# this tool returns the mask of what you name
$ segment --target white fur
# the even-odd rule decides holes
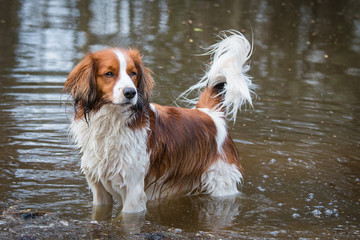
[[[136,130],[129,129],[126,124],[130,113],[125,109],[115,105],[105,105],[96,113],[90,115],[90,123],[88,124],[82,120],[75,120],[72,122],[71,129],[80,150],[83,155],[81,159],[81,169],[85,174],[94,196],[93,201],[94,205],[106,205],[112,203],[110,195],[115,196],[123,201],[123,212],[140,212],[146,210],[146,203],[147,199],[144,190],[144,179],[149,166],[149,155],[146,150],[147,148],[147,136],[148,127]]]
[[[208,108],[199,108],[197,109],[205,113],[211,117],[215,124],[217,131],[216,139],[218,152],[221,154],[222,154],[222,150],[223,144],[227,136],[227,129],[224,113],[219,111],[215,111]]]
[[[200,108],[198,109],[207,114],[211,117],[215,124],[217,130],[216,139],[218,151],[221,155],[221,157],[209,167],[209,168],[202,176],[201,180],[203,184],[202,189],[208,194],[212,196],[226,196],[233,195],[239,193],[238,186],[242,181],[242,174],[235,165],[230,165],[223,160],[223,145],[226,138],[228,136],[226,123],[223,112],[213,110],[206,108]]]
[[[150,108],[155,115],[157,116],[157,111],[154,105],[152,104],[150,104]]]
[[[250,66],[246,64],[247,60],[250,58],[252,51],[252,46],[249,42],[240,32],[234,31],[229,31],[221,33],[222,40],[209,48],[210,50],[206,53],[212,55],[212,63],[203,77],[199,82],[191,87],[179,97],[185,97],[194,90],[200,90],[208,86],[214,86],[220,83],[227,82],[224,91],[225,95],[224,99],[219,108],[224,107],[226,108],[226,116],[235,122],[236,120],[237,111],[241,110],[241,106],[247,102],[252,106],[251,92],[252,94],[254,86],[251,81],[251,77],[245,74],[249,71]]]
[[[219,160],[213,163],[209,168],[202,176],[201,180],[203,184],[202,189],[205,189],[205,193],[215,197],[218,197],[234,195],[239,193],[238,185],[242,183],[243,178],[241,173],[238,169],[234,164],[230,165],[220,158]]]
[[[121,51],[117,50],[113,50],[116,55],[119,61],[120,66],[119,69],[120,69],[119,76],[113,90],[114,104],[121,104],[125,102],[123,101],[128,101],[124,96],[122,91],[126,88],[132,88],[136,90],[136,88],[133,82],[129,76],[126,71],[127,67],[127,64],[126,59],[124,55]],[[137,99],[137,94],[135,97],[130,100],[131,104],[135,104]]]

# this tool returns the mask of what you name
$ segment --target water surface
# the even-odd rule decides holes
[[[192,232],[206,231],[258,237],[357,237],[360,232],[360,80],[360,4],[356,1],[310,1],[288,2],[259,0],[255,1],[131,1],[127,0],[117,1],[36,0],[10,1],[1,0],[0,17],[0,189],[0,201],[10,204],[20,201],[24,207],[60,213],[64,217],[75,219],[91,219],[91,196],[84,177],[79,170],[79,157],[68,135],[71,106],[65,107],[68,96],[62,93],[62,87],[68,73],[85,53],[105,48],[110,45],[135,46],[142,50],[145,64],[153,70],[156,84],[153,101],[160,104],[173,105],[177,96],[200,78],[208,58],[197,55],[215,41],[220,30],[235,29],[242,31],[254,44],[254,52],[250,62],[253,80],[257,86],[254,108],[241,112],[235,125],[229,124],[230,131],[240,153],[245,177],[242,197],[219,200],[203,197],[191,197],[148,204],[147,221],[153,224],[178,228]]]

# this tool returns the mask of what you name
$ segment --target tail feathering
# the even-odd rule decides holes
[[[226,116],[231,120],[236,121],[237,110],[241,110],[241,107],[247,103],[252,107],[252,101],[251,94],[253,93],[254,85],[252,84],[251,77],[246,74],[251,67],[246,63],[249,59],[253,50],[252,46],[246,38],[240,32],[232,30],[234,31],[224,31],[220,33],[221,41],[209,47],[209,51],[204,55],[210,55],[212,62],[205,74],[199,82],[188,89],[183,95],[186,95],[195,90],[200,90],[206,87],[214,87],[218,84],[222,83],[226,83],[223,91],[221,94],[224,96],[220,108],[226,108]]]

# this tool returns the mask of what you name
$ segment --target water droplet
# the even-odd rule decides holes
[[[305,200],[305,201],[310,202],[314,197],[314,193],[309,193],[308,199],[307,197]]]
[[[320,210],[316,209],[312,211],[312,213],[314,216],[315,217],[319,218],[321,215],[322,214]]]
[[[325,213],[327,216],[331,216],[333,213],[333,211],[329,209],[327,209],[326,208]]]
[[[275,164],[276,163],[276,159],[271,159],[270,162],[270,164]]]

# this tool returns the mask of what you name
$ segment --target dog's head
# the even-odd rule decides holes
[[[142,65],[142,58],[138,50],[132,49],[126,50],[117,48],[113,48],[88,54],[80,62],[70,73],[64,85],[64,91],[70,93],[73,98],[76,115],[77,118],[88,118],[91,111],[95,111],[105,104],[110,104],[117,105],[125,109],[132,109],[135,111],[143,111],[144,107],[149,104],[154,82],[151,76],[151,71]]]

